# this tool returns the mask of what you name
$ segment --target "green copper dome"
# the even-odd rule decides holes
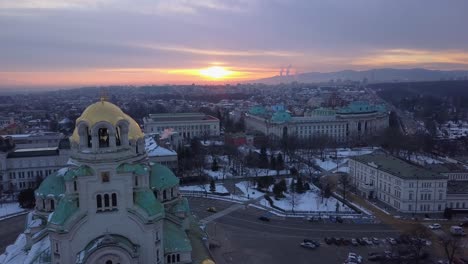
[[[43,198],[52,196],[55,198],[57,198],[65,193],[65,183],[64,179],[63,174],[66,173],[64,169],[62,169],[46,177],[44,181],[40,184],[39,188],[35,191],[35,195]]]
[[[158,190],[162,190],[174,187],[179,185],[179,180],[169,168],[160,164],[157,163],[151,166],[150,184],[150,188]]]
[[[283,111],[279,111],[275,113],[274,113],[272,117],[271,116],[271,121],[277,123],[282,123],[287,122],[291,120],[291,115],[287,112]]]

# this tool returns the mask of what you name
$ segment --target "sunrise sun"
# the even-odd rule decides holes
[[[199,71],[200,75],[213,79],[222,79],[228,77],[228,76],[233,74],[233,71],[231,71],[223,67],[217,66],[213,66],[206,68],[202,69]]]

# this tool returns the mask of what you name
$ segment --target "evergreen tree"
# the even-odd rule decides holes
[[[35,197],[34,190],[32,189],[27,189],[21,191],[18,196],[18,201],[20,205],[20,207],[25,208],[33,208],[35,205]]]
[[[296,191],[299,193],[304,193],[304,185],[301,177],[299,177],[296,183]]]
[[[214,179],[211,179],[210,184],[210,192],[215,192],[216,191],[216,187]]]
[[[259,167],[264,169],[268,168],[269,163],[267,154],[266,147],[263,146],[260,151],[259,166]]]
[[[273,192],[276,198],[281,198],[283,195],[283,193],[281,189],[282,189],[279,183],[275,184],[274,184],[273,188]]]
[[[279,189],[280,187],[281,192],[287,192],[287,185],[285,180],[283,179],[278,183]]]
[[[279,170],[283,170],[284,168],[284,160],[282,154],[280,154],[282,153],[278,154],[276,164],[277,162],[277,169]]]
[[[212,164],[212,168],[211,166],[212,171],[217,171],[219,170],[219,166],[216,158],[214,158]]]
[[[449,219],[449,220],[452,219],[452,209],[447,207],[446,207],[443,214],[444,218]]]
[[[275,158],[273,154],[272,153],[270,160],[270,169],[272,170],[276,170],[277,166],[277,163]]]

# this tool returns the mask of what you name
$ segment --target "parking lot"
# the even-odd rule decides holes
[[[207,230],[213,242],[219,246],[212,251],[218,264],[227,263],[244,263],[248,264],[265,263],[343,263],[350,251],[363,256],[365,260],[369,252],[382,252],[389,249],[390,245],[385,238],[399,236],[398,232],[383,224],[357,223],[353,221],[344,221],[348,223],[333,223],[327,219],[311,222],[304,218],[284,218],[272,215],[262,210],[251,207],[247,207],[233,212],[218,219],[208,225]],[[201,198],[188,198],[193,212],[201,219],[211,214],[206,208],[215,207],[218,212],[233,204],[228,202]],[[376,245],[344,245],[344,243],[327,245],[324,240],[325,237],[342,238],[349,241],[353,238],[376,237],[380,242]],[[313,249],[304,248],[299,245],[305,239],[317,240],[321,242],[320,247]],[[261,216],[266,216],[271,220],[267,222],[257,219]]]

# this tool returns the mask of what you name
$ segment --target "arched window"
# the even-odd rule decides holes
[[[135,186],[138,186],[138,176],[135,176]]]
[[[121,139],[120,134],[121,130],[119,126],[117,126],[116,129],[116,146],[121,146]]]
[[[50,206],[51,210],[54,210],[55,208],[55,202],[52,198],[50,201]]]
[[[117,197],[116,193],[112,193],[111,197],[112,199],[111,198],[112,202],[112,206],[115,207],[117,206]]]
[[[107,260],[105,264],[113,264],[113,261],[111,260]]]
[[[73,183],[74,192],[75,191],[77,191],[77,184],[76,179]]]
[[[172,255],[172,262],[175,263],[176,259],[175,255]]]
[[[180,254],[175,255],[177,256],[177,262],[180,262]]]
[[[110,205],[109,198],[109,194],[104,194],[104,207],[109,207]]]
[[[109,133],[107,128],[101,128],[98,130],[99,146],[101,148],[109,147]]]
[[[171,263],[171,256],[169,255],[167,255],[167,263]]]
[[[163,200],[166,200],[167,199],[166,190],[164,190],[163,193]]]
[[[175,189],[171,188],[171,198],[175,197],[174,196],[174,190]]]
[[[46,208],[46,204],[44,199],[42,199],[42,209],[44,210]]]
[[[102,208],[102,197],[99,193],[96,197],[97,204],[97,208],[99,209]]]

